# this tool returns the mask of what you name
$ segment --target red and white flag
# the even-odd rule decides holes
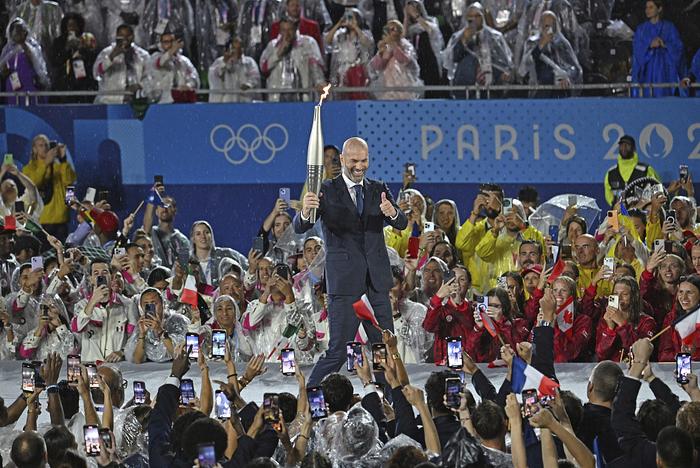
[[[483,304],[478,304],[477,307],[478,312],[484,327],[489,334],[493,337],[498,337],[498,330],[494,322],[491,317],[488,313],[487,307]]]
[[[570,336],[573,332],[574,316],[574,297],[570,296],[558,309],[556,312],[556,318],[557,326],[560,331]]]
[[[689,346],[694,342],[698,329],[700,329],[700,307],[698,309],[683,316],[675,320],[673,325],[675,330],[679,335],[683,344]]]
[[[550,274],[547,280],[548,283],[551,284],[562,274],[566,265],[561,256],[554,265]]]
[[[195,279],[193,275],[188,275],[185,282],[183,289],[180,295],[179,302],[192,305],[194,307],[198,307],[198,294]]]
[[[353,304],[356,316],[362,321],[367,320],[371,322],[375,327],[381,331],[381,329],[376,318],[373,308],[366,294],[363,294],[361,298]]]

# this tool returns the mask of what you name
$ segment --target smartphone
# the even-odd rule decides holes
[[[688,177],[688,166],[686,165],[680,165],[679,168],[679,181],[683,184],[687,183]]]
[[[120,257],[126,255],[127,253],[126,249],[123,247],[116,247],[114,250],[114,256],[116,257]]]
[[[85,197],[84,195],[84,200],[89,201],[89,202],[94,204],[95,202],[96,193],[96,189],[92,187],[88,187],[86,190]]]
[[[685,384],[689,383],[689,379],[688,375],[692,372],[692,359],[690,353],[678,353],[676,356],[676,381],[680,384]]]
[[[572,257],[572,246],[569,244],[562,244],[560,248],[560,257],[563,259],[571,259]]]
[[[474,300],[477,305],[482,305],[487,308],[488,308],[488,296],[482,295],[474,295]]]
[[[101,286],[108,286],[106,276],[101,275],[96,278],[96,284],[98,287]]]
[[[261,253],[264,253],[264,240],[262,236],[257,236],[253,238],[252,247],[252,249]]]
[[[22,365],[21,384],[22,392],[27,393],[33,393],[35,389],[35,380],[34,378],[35,374],[34,365],[30,362],[23,362]]]
[[[193,383],[192,379],[182,379],[180,383],[180,391],[181,395],[180,397],[180,401],[183,406],[187,406],[191,401],[195,399],[195,392]]]
[[[31,269],[34,270],[38,270],[43,269],[44,264],[42,256],[34,256],[36,257],[31,257]]]
[[[195,333],[186,333],[186,348],[190,350],[189,355],[189,359],[194,361],[198,360],[199,350],[199,334]]]
[[[226,351],[226,331],[222,329],[213,329],[212,332],[212,359],[220,360],[225,358]]]
[[[550,225],[548,230],[549,234],[550,237],[552,241],[557,242],[559,237],[559,226],[557,225]]]
[[[385,343],[373,343],[372,346],[373,368],[375,371],[379,371],[383,370],[387,360],[387,349]]]
[[[12,153],[5,153],[4,158],[3,165],[12,165],[14,164],[13,155]]]
[[[664,250],[665,246],[665,241],[662,239],[655,239],[653,243],[653,248],[655,252]]]
[[[287,205],[289,208],[291,201],[291,189],[288,187],[281,187],[283,188],[279,188],[279,193],[278,198],[284,200],[284,201]]]
[[[618,214],[617,210],[611,210],[607,212],[608,225],[612,227],[613,229],[618,230],[619,230],[619,223]]]
[[[512,212],[512,204],[513,202],[511,198],[504,198],[502,204],[502,213],[503,215],[507,215]]]
[[[15,209],[15,213],[21,213],[25,211],[25,206],[23,201],[19,200],[17,201],[15,201],[14,207]]]
[[[568,206],[575,206],[577,203],[577,195],[569,195],[568,198]]]
[[[523,417],[528,418],[532,416],[538,412],[540,408],[539,403],[537,389],[528,389],[522,391],[522,411]]]
[[[506,277],[505,277],[502,276],[497,279],[497,287],[507,290],[508,286]]]
[[[291,279],[292,273],[291,275],[291,270],[288,265],[284,264],[279,264],[275,266],[274,271],[278,276],[287,280]]]
[[[204,468],[211,468],[215,467],[217,463],[214,444],[210,443],[201,443],[197,445],[198,449],[198,459],[199,467]]]
[[[49,306],[46,304],[40,304],[41,316],[42,319],[47,319],[49,315],[48,313],[49,311]]]
[[[65,202],[66,205],[70,205],[72,201],[75,197],[75,187],[74,185],[70,185],[66,187]]]
[[[426,222],[428,221],[424,222],[423,231],[423,233],[433,232],[435,229],[435,224],[432,222]]]
[[[353,11],[346,10],[344,14],[344,21],[348,22],[352,22],[354,20],[354,16],[352,12]]]
[[[97,367],[95,363],[83,363],[86,368],[88,377],[89,385],[90,389],[100,389],[99,380],[99,376],[97,372]]]
[[[664,240],[664,252],[667,254],[673,254],[673,241],[669,240]]]
[[[608,297],[608,306],[614,308],[619,309],[619,296],[613,294]]]
[[[279,422],[280,418],[279,395],[275,393],[265,393],[263,396],[263,407],[264,421],[270,423],[275,423]]]
[[[653,196],[664,193],[664,188],[662,184],[657,184],[652,187],[652,194]]]
[[[100,190],[98,194],[98,197],[97,201],[108,201],[110,193],[108,190]]]
[[[97,425],[84,425],[83,428],[85,448],[86,455],[90,457],[96,457],[100,455],[100,444],[99,429]]]
[[[407,258],[415,259],[418,258],[420,247],[420,237],[409,237],[408,241],[407,254]]]
[[[446,283],[456,277],[456,274],[454,270],[448,270],[443,276],[443,283]]]
[[[100,439],[101,439],[104,446],[108,448],[112,448],[112,439],[110,431],[108,428],[100,428],[98,431]]]
[[[362,343],[358,342],[349,342],[346,344],[347,370],[350,372],[355,372],[355,363],[357,360],[359,366],[363,365]]]
[[[328,417],[328,412],[323,391],[320,386],[316,386],[307,388],[307,397],[312,420],[319,420]]]
[[[156,186],[160,185],[164,185],[164,180],[163,175],[154,175],[154,185]]]
[[[676,212],[676,211],[672,209],[670,210],[669,210],[667,214],[666,221],[670,223],[675,224],[677,223]]]
[[[81,355],[68,355],[67,360],[67,380],[70,385],[77,385],[80,373]]]
[[[34,384],[35,388],[45,388],[46,386],[45,381],[41,374],[41,368],[43,364],[42,361],[32,361],[32,365],[34,369]]]
[[[408,162],[410,163],[405,163],[405,171],[414,177],[416,176],[416,167],[415,163],[412,163]],[[351,11],[350,14],[351,15],[352,15]]]
[[[149,319],[155,319],[156,317],[156,304],[154,303],[148,303],[144,305],[144,310],[145,318]]]
[[[612,275],[615,269],[615,258],[613,257],[605,257],[604,259],[603,266],[607,267],[610,271]]]
[[[216,418],[222,420],[231,418],[231,410],[229,401],[227,396],[224,392],[220,390],[215,390],[215,406]]]
[[[447,367],[454,369],[461,369],[463,364],[462,355],[462,341],[461,337],[446,337],[447,345]]]
[[[145,404],[146,400],[146,387],[144,381],[133,381],[133,385],[134,401],[135,404]]]
[[[281,349],[281,371],[283,375],[288,376],[294,375],[296,372],[296,367],[295,354],[294,349],[289,348]]]
[[[445,386],[446,406],[449,408],[455,408],[455,409],[460,407],[461,399],[460,393],[462,390],[462,383],[459,377],[449,377],[445,379]]]

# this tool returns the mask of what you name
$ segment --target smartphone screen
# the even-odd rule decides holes
[[[141,381],[133,381],[134,403],[137,404],[145,404],[146,400],[145,392],[146,390],[145,382]]]
[[[523,412],[524,417],[528,418],[535,414],[539,411],[538,398],[537,389],[529,389],[522,392]]]
[[[13,155],[12,153],[5,153],[4,156],[3,165],[12,165],[14,164]]]
[[[182,379],[180,383],[181,401],[182,405],[187,406],[195,398],[195,394],[193,382],[191,379]]]
[[[70,205],[72,201],[75,197],[75,187],[74,185],[70,185],[66,187],[65,202],[66,205]]]
[[[287,348],[282,350],[281,351],[281,366],[282,374],[288,376],[296,374],[296,366],[294,349]]]
[[[15,201],[15,206],[14,204],[15,210],[15,212],[18,213],[24,212],[25,210],[24,202],[22,201]]]
[[[198,359],[199,349],[199,335],[196,333],[186,333],[186,348],[191,349],[189,353],[189,359],[195,361]]]
[[[203,443],[198,445],[198,457],[199,467],[204,468],[213,468],[217,463],[214,444],[209,443]]]
[[[99,378],[96,365],[93,363],[85,363],[85,365],[87,372],[89,383],[89,388],[99,389],[100,387],[99,382]]]
[[[609,269],[612,275],[615,269],[615,258],[613,257],[606,257],[605,256],[603,265]]]
[[[212,359],[224,359],[226,351],[226,331],[222,329],[213,329],[212,332]]]
[[[363,361],[362,346],[360,342],[349,342],[346,344],[347,370],[350,372],[355,372],[355,363],[357,360],[359,366],[363,365]]]
[[[463,364],[462,357],[462,341],[460,337],[446,337],[447,345],[447,367],[455,369],[461,369]]]
[[[685,384],[689,383],[689,379],[688,375],[691,373],[692,367],[692,363],[691,354],[687,353],[678,353],[676,356],[676,379],[679,384]]]
[[[45,381],[41,374],[42,361],[32,361],[32,365],[34,369],[34,386],[37,388],[42,388],[46,387]]]
[[[459,408],[461,402],[461,398],[460,393],[462,390],[462,384],[461,380],[457,377],[450,377],[445,380],[445,384],[446,406],[450,408]]]
[[[372,343],[373,368],[376,371],[383,370],[386,363],[387,357],[387,349],[385,343]]]
[[[503,215],[507,215],[512,212],[512,199],[508,198],[504,198],[502,204],[502,209]]]
[[[86,454],[91,457],[96,457],[100,455],[100,443],[99,430],[97,425],[84,425],[83,427],[85,447]]]
[[[100,428],[98,432],[103,445],[108,448],[112,448],[112,439],[110,431],[108,428]]]
[[[22,365],[21,384],[22,392],[27,393],[33,393],[35,389],[35,382],[34,377],[35,373],[34,366],[29,362],[23,362]]]
[[[264,418],[265,422],[275,423],[280,420],[279,415],[279,395],[275,393],[265,393],[263,397],[263,402]]]
[[[68,383],[72,385],[77,385],[80,373],[80,367],[81,359],[80,355],[68,355],[67,364],[67,379]]]
[[[327,417],[328,413],[322,388],[317,386],[307,388],[307,397],[309,405],[311,416],[313,420],[318,420]]]
[[[563,259],[571,259],[572,257],[572,246],[569,244],[562,244],[561,247],[560,252],[562,260]]]
[[[216,390],[215,395],[215,399],[216,407],[215,407],[217,419],[227,419],[231,417],[231,411],[230,404],[228,398],[224,392],[220,390]]]

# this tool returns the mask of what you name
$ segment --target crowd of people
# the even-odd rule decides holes
[[[572,95],[571,86],[583,83],[675,83],[677,87],[635,89],[634,94],[648,96],[687,95],[700,74],[699,34],[700,4],[651,0],[645,2],[568,0],[482,1],[395,0],[390,2],[314,0],[174,0],[166,1],[126,0],[101,2],[97,0],[7,0],[0,9],[7,32],[0,57],[3,92],[54,91],[100,91],[99,95],[75,95],[52,98],[55,102],[124,103],[139,98],[151,103],[196,102],[195,89],[209,88],[208,102],[296,101],[308,99],[327,84],[360,89],[333,94],[333,99],[400,99],[466,97],[465,91],[410,90],[424,86],[483,86],[519,84],[550,85],[554,88],[532,90],[531,97],[560,97]],[[247,89],[298,90],[260,94]],[[19,103],[18,98],[10,97],[8,103]]]
[[[528,185],[509,198],[496,183],[482,183],[475,200],[432,200],[415,181],[415,168],[407,163],[397,204],[409,220],[406,229],[383,228],[393,279],[390,297],[394,332],[386,329],[382,336],[387,352],[383,369],[373,376],[373,354],[351,360],[351,369],[365,389],[364,397],[354,396],[352,383],[344,374],[330,373],[320,383],[329,413],[308,406],[304,375],[296,368],[300,395],[279,394],[280,418],[263,419],[270,406],[242,400],[240,391],[270,364],[279,361],[282,349],[294,349],[298,366],[315,363],[329,346],[324,239],[318,224],[305,235],[294,233],[293,217],[301,202],[280,197],[262,221],[257,237],[246,254],[216,244],[212,226],[204,220],[194,222],[186,235],[178,229],[176,201],[159,180],[144,197],[143,207],[121,220],[91,188],[82,198],[69,186],[76,178],[63,146],[39,134],[33,141],[31,162],[21,171],[6,157],[2,167],[3,228],[0,232],[0,359],[32,362],[46,387],[30,387],[9,407],[0,402],[0,426],[13,427],[25,409],[29,411],[22,435],[10,431],[14,466],[84,466],[83,424],[108,428],[92,461],[102,466],[191,466],[201,443],[211,443],[222,466],[418,466],[550,466],[561,457],[581,466],[593,466],[593,455],[611,466],[651,465],[656,458],[668,466],[697,466],[694,456],[700,425],[700,405],[681,403],[653,372],[652,362],[676,361],[680,352],[692,360],[700,359],[700,331],[700,229],[691,170],[681,165],[677,179],[663,182],[653,168],[639,160],[632,137],[620,138],[618,162],[602,177],[609,211],[599,218],[587,218],[585,195],[565,194],[566,203],[542,225],[536,188]],[[516,375],[527,364],[554,382],[556,362],[598,362],[588,383],[587,405],[565,390],[539,405],[548,408],[524,419],[513,392],[521,392]],[[126,402],[119,362],[172,362],[172,373],[153,402]],[[448,409],[443,398],[454,369],[432,373],[423,391],[411,385],[403,363],[433,363],[444,366],[461,355],[448,342],[460,341],[465,375],[471,375],[480,403],[462,386],[461,405]],[[214,400],[207,363],[218,351],[229,372],[217,398],[231,402],[231,416],[210,420]],[[201,396],[191,404],[179,394],[193,353],[202,376]],[[324,148],[325,177],[329,179],[346,172],[335,146]],[[58,381],[62,358],[76,356],[84,365],[72,382]],[[475,363],[504,368],[508,376],[498,393]],[[37,433],[38,396],[45,388],[52,427]],[[648,381],[657,398],[634,414],[640,379]],[[700,400],[696,377],[691,373],[683,387],[694,402]],[[355,341],[371,348],[363,328]],[[87,372],[94,362],[99,376],[93,383]],[[462,222],[458,213],[467,202],[469,218]],[[247,362],[246,371],[239,376],[235,366]]]

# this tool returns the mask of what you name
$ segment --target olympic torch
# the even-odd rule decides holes
[[[329,83],[323,90],[319,102],[314,108],[313,118],[307,150],[307,190],[316,194],[319,194],[324,174],[324,168],[323,161],[324,157],[323,152],[324,145],[321,121],[321,107],[324,100],[327,96],[331,86]],[[317,218],[317,209],[310,209],[309,223],[315,223]]]

